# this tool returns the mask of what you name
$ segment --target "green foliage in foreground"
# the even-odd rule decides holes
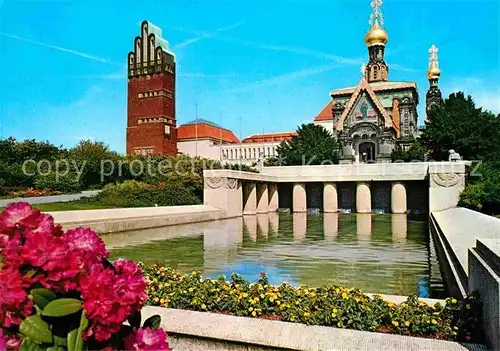
[[[399,305],[385,301],[378,297],[371,298],[358,290],[329,285],[318,288],[310,288],[303,286],[297,288],[284,283],[279,286],[268,285],[266,276],[262,275],[256,284],[250,284],[234,272],[229,283],[223,276],[215,280],[203,279],[198,271],[188,275],[184,275],[170,268],[159,265],[146,266],[141,265],[150,284],[148,288],[149,304],[171,308],[215,312],[250,317],[262,318],[351,329],[474,342],[483,342],[480,316],[481,306],[476,293],[461,301],[450,298],[446,300],[446,305],[437,304],[431,307],[414,296],[410,296],[407,301]]]

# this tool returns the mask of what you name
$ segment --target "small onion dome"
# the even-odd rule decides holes
[[[429,68],[427,76],[428,76],[428,79],[439,79],[441,73],[439,68],[436,63],[432,63]]]
[[[368,47],[370,47],[376,45],[386,45],[388,39],[388,35],[386,31],[379,25],[378,21],[375,21],[375,22],[371,29],[366,33],[365,38],[365,42]]]

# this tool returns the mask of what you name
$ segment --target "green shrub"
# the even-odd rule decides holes
[[[148,289],[148,303],[152,305],[181,309],[216,312],[240,316],[268,318],[292,322],[352,329],[456,340],[483,342],[481,331],[481,306],[477,295],[473,294],[462,301],[448,298],[445,306],[438,303],[432,306],[418,300],[417,296],[410,296],[407,301],[399,305],[384,300],[376,296],[372,298],[364,294],[359,289],[348,289],[332,285],[328,285],[318,288],[310,288],[306,286],[294,287],[285,283],[278,286],[268,285],[266,276],[262,275],[257,283],[251,285],[235,273],[229,282],[222,276],[215,280],[203,279],[199,272],[194,272],[190,275],[184,275],[170,268],[159,265],[146,266],[141,264],[147,278],[150,283]]]
[[[51,172],[46,175],[40,175],[36,176],[34,184],[37,188],[42,189],[47,189],[54,190],[67,193],[80,191],[81,187],[77,174],[73,173],[61,174],[55,172]]]
[[[97,203],[111,207],[142,207],[163,206],[190,205],[201,204],[201,200],[194,192],[195,187],[180,183],[163,183],[152,185],[132,180],[117,184],[107,184],[99,194],[91,198],[80,200],[86,202]]]

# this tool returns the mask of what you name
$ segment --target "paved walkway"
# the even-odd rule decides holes
[[[84,191],[80,193],[76,194],[58,195],[51,196],[31,197],[24,198],[20,197],[18,198],[6,199],[0,200],[0,207],[4,207],[8,204],[14,202],[27,202],[31,204],[56,203],[54,202],[66,202],[76,200],[81,198],[94,196],[100,192],[100,190],[93,190],[89,191]]]
[[[500,238],[500,219],[495,218],[481,213],[464,208],[457,208],[459,207],[438,212],[433,212],[432,214],[447,240],[454,254],[462,267],[463,271],[468,274],[468,262],[467,257],[469,248],[475,247],[477,239],[496,239]]]

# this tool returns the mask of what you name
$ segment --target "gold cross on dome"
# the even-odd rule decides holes
[[[371,15],[370,14],[370,19],[369,23],[373,26],[377,21],[380,25],[383,25],[383,18],[382,13],[380,8],[384,1],[380,0],[373,0],[370,4],[370,5],[373,9]]]
[[[430,55],[429,59],[430,63],[435,62],[437,63],[438,61],[438,57],[437,52],[438,54],[439,49],[433,44],[429,50],[427,51],[431,54]]]

